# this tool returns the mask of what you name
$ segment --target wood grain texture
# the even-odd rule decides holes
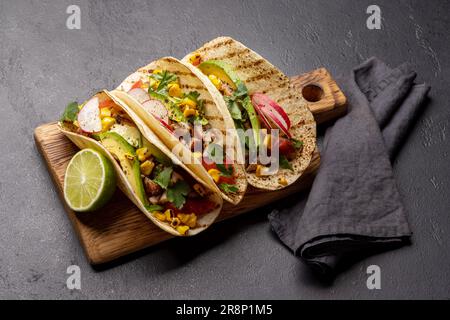
[[[88,259],[91,264],[102,264],[161,242],[173,237],[151,223],[145,215],[141,213],[121,191],[117,190],[115,195],[106,206],[94,213],[75,213],[67,207],[63,198],[63,184],[65,171],[69,161],[79,149],[59,132],[56,121],[36,128],[34,134],[36,145],[46,161],[49,171],[56,185],[69,217],[79,237]],[[282,190],[274,191],[264,191],[249,187],[244,199],[236,206],[224,202],[224,207],[217,221],[221,221],[266,205],[295,193],[303,191],[311,185],[316,171],[320,163],[320,156],[316,149],[308,169],[296,183]],[[301,90],[309,84],[319,85],[324,91],[322,100],[308,104],[319,124],[337,117],[345,112],[346,106],[345,97],[329,74],[325,69],[319,69],[309,73],[292,78],[292,83]]]

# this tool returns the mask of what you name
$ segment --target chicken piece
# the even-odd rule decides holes
[[[144,186],[146,193],[149,197],[154,197],[160,195],[163,191],[161,187],[150,179],[146,177],[144,177],[143,182],[144,182]]]

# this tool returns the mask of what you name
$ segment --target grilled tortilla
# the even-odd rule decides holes
[[[184,57],[181,61],[203,82],[219,108],[228,111],[227,105],[221,92],[193,63],[193,58],[197,58],[203,61],[215,60],[222,61],[233,68],[234,72],[245,85],[249,94],[262,93],[268,96],[283,108],[292,123],[289,131],[293,138],[299,140],[303,143],[303,147],[291,162],[292,169],[280,169],[276,174],[265,176],[258,176],[254,173],[247,170],[246,175],[248,181],[251,185],[261,189],[274,190],[283,188],[295,182],[302,174],[308,166],[316,146],[316,124],[312,114],[309,110],[305,101],[299,92],[293,88],[287,76],[261,56],[237,41],[229,37],[219,37],[207,43],[200,48]]]
[[[234,204],[240,203],[244,195],[247,187],[244,166],[237,161],[243,158],[242,151],[238,146],[238,139],[233,130],[226,130],[234,127],[233,122],[226,108],[217,104],[201,80],[189,68],[173,57],[164,57],[141,68],[126,78],[112,93],[116,97],[128,105],[143,121],[166,145],[170,149],[201,179],[211,187],[221,193],[224,199]],[[174,136],[170,130],[172,125],[177,126],[188,121],[175,121],[168,99],[180,101],[184,95],[192,91],[198,94],[197,100],[202,102],[203,116],[207,121],[207,126],[220,130],[223,135],[228,134],[233,135],[231,145],[224,147],[234,149],[234,157],[227,161],[233,169],[232,184],[222,182],[230,182],[224,178],[222,173],[218,173],[217,168],[211,172],[212,167],[204,164],[192,151],[190,147],[180,142],[178,138]],[[159,89],[151,77],[160,74],[159,80],[165,72],[170,76],[176,76],[175,84],[184,92],[172,94],[170,90]],[[145,106],[149,98],[153,103],[155,98],[161,100],[169,111],[169,115],[166,120],[161,121],[161,113],[149,111]],[[148,93],[152,87],[156,91],[164,91],[162,97],[155,92],[146,98],[141,99],[139,95],[145,95],[141,90],[137,96],[133,91],[138,87]],[[214,179],[210,175],[215,172]],[[227,188],[223,190],[226,183]]]
[[[59,130],[81,149],[91,148],[101,153],[110,160],[116,170],[118,186],[137,207],[155,224],[166,232],[176,236],[190,236],[198,234],[212,224],[219,214],[222,207],[222,199],[218,193],[200,179],[176,157],[169,150],[160,140],[142,121],[133,111],[106,90],[97,94],[87,102],[79,106],[78,115],[69,119],[62,119],[59,123]],[[101,130],[94,132],[83,131],[80,116],[83,108],[95,98],[100,113],[109,114],[102,119]],[[183,203],[181,207],[170,201],[168,185],[172,190],[178,185],[190,189],[189,193],[185,192],[181,195]],[[158,168],[159,173],[167,168],[170,173],[166,178],[166,190],[154,182],[159,179],[152,176]],[[107,118],[115,118],[114,125],[105,128],[103,120]],[[119,146],[112,151],[111,140],[115,143]],[[139,154],[139,150],[146,150],[147,154]],[[152,196],[158,202],[151,202]],[[144,169],[145,163],[151,166]],[[109,145],[104,141],[109,138]]]

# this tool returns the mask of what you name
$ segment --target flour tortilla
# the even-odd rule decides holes
[[[288,77],[261,56],[237,41],[229,37],[219,37],[207,43],[200,48],[183,58],[182,62],[201,79],[216,103],[222,109],[227,107],[222,95],[204,74],[197,68],[189,63],[189,58],[194,54],[200,54],[202,61],[213,60],[221,60],[233,67],[236,74],[246,85],[250,94],[259,92],[267,95],[281,106],[289,116],[292,125],[290,132],[294,138],[303,141],[303,148],[291,163],[294,170],[280,169],[277,174],[265,177],[258,177],[252,172],[245,172],[249,184],[255,187],[268,190],[275,190],[285,188],[278,181],[280,177],[285,177],[289,185],[295,182],[303,173],[309,164],[316,146],[316,125],[313,116],[301,94],[292,85]]]
[[[130,107],[143,121],[166,145],[172,151],[176,150],[179,152],[174,152],[195,174],[212,188],[221,193],[222,197],[229,202],[237,204],[241,201],[247,188],[247,180],[245,174],[244,166],[237,161],[243,158],[242,151],[238,144],[238,138],[235,130],[226,130],[234,127],[233,121],[225,106],[217,104],[201,80],[185,65],[178,60],[172,57],[165,57],[151,63],[148,65],[139,69],[134,73],[129,76],[111,93]],[[213,128],[220,130],[223,135],[228,134],[232,134],[231,141],[233,141],[230,147],[235,153],[233,165],[235,171],[237,192],[233,193],[224,193],[217,186],[199,160],[195,158],[189,148],[186,147],[161,124],[152,114],[147,112],[138,101],[127,93],[135,82],[139,81],[148,82],[149,76],[155,69],[166,70],[177,75],[182,89],[187,92],[192,91],[197,91],[200,95],[199,99],[203,99],[205,102],[204,108],[205,112],[205,117]]]
[[[105,90],[96,95],[107,95],[128,114],[142,134],[147,140],[160,150],[172,160],[173,164],[179,166],[187,172],[200,183],[212,191],[207,199],[213,201],[216,205],[214,210],[204,215],[198,215],[197,223],[199,226],[193,229],[188,230],[186,236],[193,236],[203,231],[213,223],[219,214],[221,210],[223,202],[219,194],[213,190],[205,183],[200,179],[176,157],[174,156],[162,142],[140,119],[133,111]],[[133,203],[156,225],[163,230],[175,236],[181,236],[180,233],[166,223],[162,222],[154,217],[145,207],[131,186],[127,178],[123,172],[120,166],[109,151],[99,142],[94,139],[73,132],[66,128],[63,123],[59,122],[58,126],[61,132],[65,135],[76,145],[81,149],[90,148],[99,152],[109,159],[114,166],[117,176],[117,180],[118,186]]]

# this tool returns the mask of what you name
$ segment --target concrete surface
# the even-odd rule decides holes
[[[447,77],[450,70],[449,32],[450,26],[450,3],[446,1],[374,1],[382,8],[383,30],[368,30],[366,9],[373,1],[242,1],[132,1],[78,1],[0,1],[0,8],[0,169],[0,298],[49,298],[54,299],[109,298],[293,298],[297,299],[386,298],[450,298],[450,245],[448,240],[450,231],[449,203],[450,175],[449,165],[450,93]],[[77,238],[65,213],[43,161],[31,136],[35,127],[58,118],[67,102],[75,100],[81,101],[102,88],[113,88],[134,69],[160,56],[167,55],[181,56],[218,35],[230,35],[244,42],[292,76],[324,65],[333,75],[341,74],[370,56],[377,56],[393,66],[405,61],[412,63],[419,73],[419,79],[427,81],[432,87],[430,102],[395,162],[395,171],[414,233],[412,246],[372,257],[359,263],[338,277],[332,285],[321,283],[271,235],[266,218],[269,208],[218,225],[199,237],[185,241],[172,241],[96,271],[87,263]],[[380,265],[382,273],[382,290],[366,289],[366,267],[372,264]],[[81,267],[82,287],[80,291],[66,289],[66,268],[73,263]],[[72,3],[81,7],[81,30],[68,30],[65,25],[67,17],[66,9]]]

